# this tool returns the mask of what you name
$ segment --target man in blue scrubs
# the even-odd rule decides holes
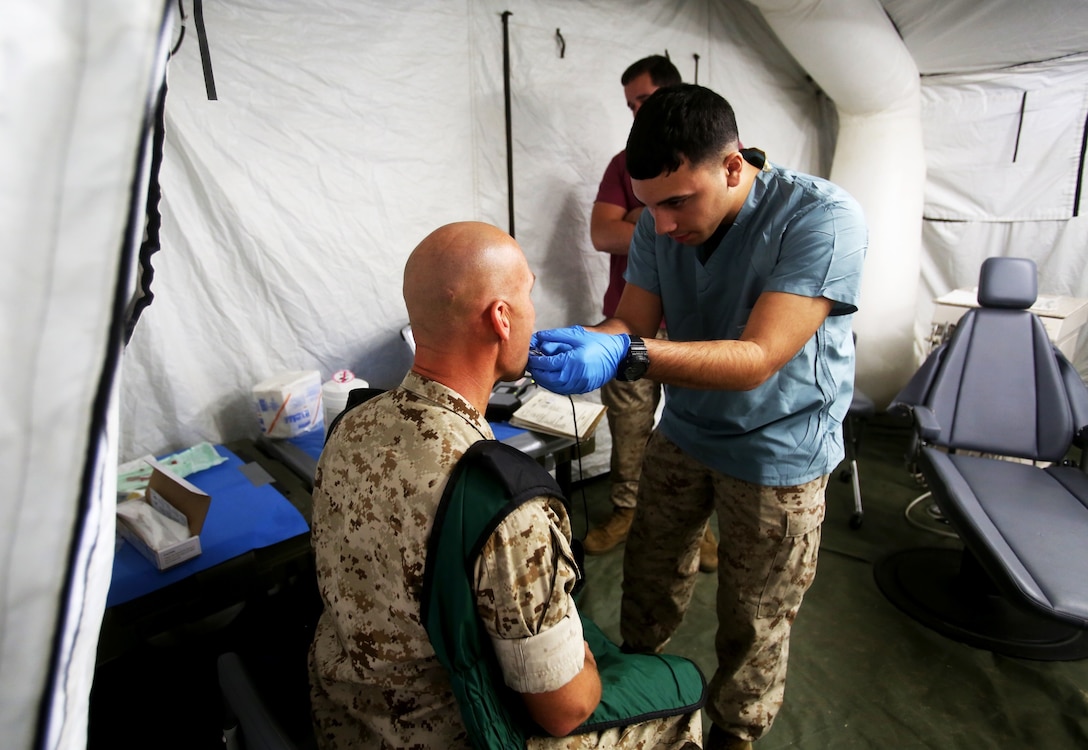
[[[614,378],[632,380],[646,376],[666,385],[666,407],[646,452],[635,517],[625,553],[621,630],[627,649],[660,652],[679,625],[690,600],[697,573],[699,538],[707,518],[716,510],[719,526],[717,670],[711,681],[706,710],[713,722],[707,748],[746,748],[769,729],[783,700],[791,624],[815,573],[827,477],[844,456],[841,425],[851,401],[854,366],[851,317],[857,308],[867,232],[861,208],[849,194],[827,181],[772,165],[758,149],[741,149],[732,107],[720,96],[701,86],[684,84],[655,91],[638,112],[627,145],[627,164],[636,196],[646,205],[630,248],[625,289],[614,316],[589,330],[578,326],[535,333],[529,368],[539,383],[559,393],[587,392]],[[663,315],[669,322],[670,340],[654,339]]]

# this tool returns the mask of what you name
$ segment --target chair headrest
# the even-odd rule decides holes
[[[1016,309],[1026,309],[1031,307],[1037,299],[1037,270],[1034,261],[1026,258],[1002,257],[992,257],[985,260],[981,267],[978,294],[978,302],[981,307]]]

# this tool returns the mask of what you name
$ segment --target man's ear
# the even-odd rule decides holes
[[[495,334],[503,341],[509,341],[511,333],[510,310],[506,301],[502,300],[496,300],[489,305],[488,310],[488,317]]]
[[[743,157],[739,151],[732,151],[723,159],[723,168],[725,172],[728,186],[735,187],[740,184],[744,163]]]

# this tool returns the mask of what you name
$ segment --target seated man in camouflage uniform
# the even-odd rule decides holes
[[[530,294],[535,279],[514,239],[493,226],[468,222],[448,225],[433,232],[412,253],[404,272],[404,295],[417,347],[414,365],[399,387],[350,411],[333,431],[319,462],[314,491],[313,536],[319,584],[324,606],[310,654],[313,712],[318,743],[325,748],[465,748],[470,744],[445,670],[438,661],[420,619],[420,598],[431,526],[449,474],[470,444],[494,436],[484,414],[493,383],[522,375],[536,318]],[[474,573],[477,608],[500,662],[506,683],[520,693],[531,718],[550,735],[529,739],[529,748],[654,747],[668,748],[699,747],[702,721],[698,712],[595,733],[563,737],[583,723],[600,701],[601,684],[592,655],[571,623],[577,619],[570,593],[577,576],[570,550],[570,526],[564,506],[550,497],[524,503],[496,528],[480,555]]]

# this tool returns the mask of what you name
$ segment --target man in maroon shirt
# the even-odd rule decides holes
[[[625,539],[634,513],[645,445],[651,433],[661,392],[659,384],[648,379],[641,379],[633,382],[611,381],[601,388],[601,400],[608,407],[607,416],[612,437],[611,467],[611,497],[613,512],[606,522],[590,530],[584,542],[586,552],[592,554],[607,552]],[[625,285],[624,276],[631,237],[644,205],[634,196],[625,161],[625,151],[621,151],[610,162],[601,181],[591,216],[591,241],[596,250],[609,254],[610,262],[609,284],[604,297],[602,312],[606,318],[613,315]],[[627,104],[634,116],[644,100],[659,88],[681,83],[680,73],[667,57],[654,55],[639,60],[627,68],[621,77]],[[700,569],[709,572],[717,569],[717,544],[708,524],[700,549]],[[659,335],[666,336],[664,327]]]

